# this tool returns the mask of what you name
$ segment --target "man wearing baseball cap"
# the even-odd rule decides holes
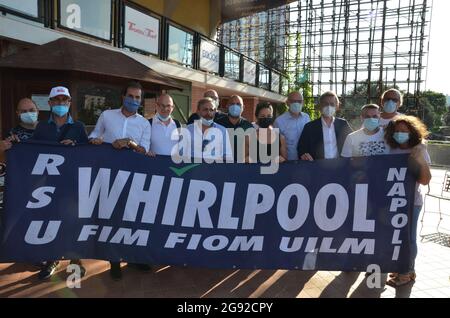
[[[81,122],[73,120],[69,112],[71,101],[71,96],[68,89],[65,87],[59,86],[51,89],[48,102],[51,109],[51,113],[48,120],[39,122],[31,139],[36,140],[52,141],[66,145],[74,146],[81,143],[87,143],[88,139],[84,124]],[[41,279],[46,279],[51,277],[56,270],[59,263],[58,261],[47,261],[45,265],[42,268],[38,276]],[[82,265],[80,260],[71,260],[71,264],[76,264],[80,266],[81,276],[84,276],[86,271]]]
[[[67,145],[74,145],[77,143],[87,143],[88,140],[84,124],[81,122],[73,120],[69,112],[71,101],[71,96],[68,89],[65,87],[59,86],[51,89],[48,103],[51,109],[51,113],[50,118],[46,121],[39,122],[34,133],[33,138],[35,140],[55,141]]]

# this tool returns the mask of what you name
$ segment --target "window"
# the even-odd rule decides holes
[[[189,33],[171,25],[169,25],[168,58],[169,60],[191,67],[193,66],[193,60],[194,38],[193,34]]]
[[[230,79],[239,80],[240,66],[240,56],[236,53],[233,52],[229,50],[225,50],[225,59],[224,76],[230,78]]]
[[[88,0],[59,0],[59,12],[58,19],[59,26],[98,38],[110,41],[111,39],[111,32],[112,4],[111,0],[98,0],[94,1]]]
[[[259,87],[262,88],[269,90],[270,89],[269,72],[270,74],[269,69],[261,65],[259,67]]]

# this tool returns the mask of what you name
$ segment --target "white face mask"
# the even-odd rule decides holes
[[[336,111],[336,107],[331,105],[329,105],[322,108],[322,115],[325,117],[331,117],[335,115]]]

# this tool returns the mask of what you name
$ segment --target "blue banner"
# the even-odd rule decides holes
[[[365,271],[370,264],[379,265],[383,272],[400,272],[408,270],[409,254],[409,218],[412,214],[415,182],[408,165],[408,155],[384,156],[280,164],[277,174],[261,174],[258,164],[174,164],[170,157],[160,156],[152,158],[127,150],[116,150],[106,144],[99,146],[87,145],[69,146],[27,143],[19,143],[8,151],[5,201],[0,256],[1,261],[28,262],[63,259],[98,259],[139,263],[182,265],[214,268],[283,269]]]

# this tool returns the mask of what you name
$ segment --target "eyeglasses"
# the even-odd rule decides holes
[[[174,107],[174,105],[168,104],[169,105],[159,104],[157,105],[163,109],[170,109]]]

